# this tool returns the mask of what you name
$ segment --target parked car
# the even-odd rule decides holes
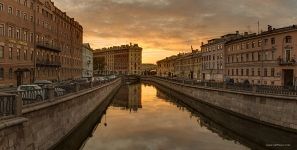
[[[116,75],[112,75],[110,76],[106,77],[109,79],[115,79],[116,77]]]
[[[41,86],[35,85],[20,85],[17,89],[18,95],[19,93],[22,97],[22,99],[29,100],[35,100],[40,101],[45,99],[45,90],[40,87]]]
[[[224,80],[225,84],[230,85],[234,85],[234,79],[231,78],[227,78]]]
[[[37,80],[33,83],[43,88],[45,88],[53,84],[51,81],[45,80]]]
[[[58,87],[56,87],[55,90],[55,96],[63,96],[66,92],[66,90],[62,88]]]
[[[102,81],[100,82],[105,81],[109,80],[105,77],[96,77],[95,80],[98,81]]]

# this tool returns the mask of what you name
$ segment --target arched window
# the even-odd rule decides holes
[[[292,43],[292,36],[286,36],[285,38],[285,42],[288,43]]]

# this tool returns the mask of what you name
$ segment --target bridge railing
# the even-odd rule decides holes
[[[228,84],[221,82],[205,82],[194,80],[185,79],[175,78],[171,78],[155,76],[155,78],[157,78],[170,81],[184,84],[189,85],[200,87],[204,87],[217,89],[221,89],[233,91],[246,92],[261,94],[279,95],[286,96],[297,96],[297,88],[296,86],[284,87],[286,86],[281,86],[261,85],[241,84],[236,83],[232,84]]]
[[[26,91],[20,92],[15,93],[19,95],[20,95],[24,106],[27,105],[38,103],[40,103],[56,99],[60,97],[65,96],[84,90],[91,89],[91,88],[100,86],[104,84],[115,80],[119,78],[114,78],[116,79],[110,79],[102,81],[86,82],[73,82],[65,83],[57,85],[54,87],[49,87],[39,90]]]
[[[17,95],[2,93],[0,93],[0,121],[2,118],[6,118],[6,117],[18,115],[18,114],[21,110],[19,109],[22,107],[18,107],[21,101],[18,97]]]

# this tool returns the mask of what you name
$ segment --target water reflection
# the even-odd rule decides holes
[[[135,84],[131,85],[126,85],[120,89],[118,93],[115,97],[113,103],[112,101],[112,106],[115,107],[119,107],[123,109],[129,110],[130,112],[132,111],[137,112],[138,110],[138,109],[142,108],[141,97],[141,84]]]
[[[241,118],[220,110],[201,102],[192,99],[167,89],[161,86],[155,85],[158,89],[157,96],[163,98],[176,105],[181,110],[186,110],[191,112],[191,117],[199,118],[197,120],[201,127],[206,127],[210,131],[217,134],[222,138],[228,140],[235,140],[236,144],[238,142],[252,149],[259,150],[273,149],[282,150],[297,150],[297,134],[289,132],[272,127],[268,126]]]
[[[210,131],[207,126],[198,122],[200,117],[194,115],[184,107],[180,105],[178,105],[165,94],[157,91],[155,87],[137,84],[139,85],[131,85],[128,87],[123,87],[116,96],[113,103],[108,109],[106,113],[106,121],[108,125],[106,126],[99,124],[92,137],[87,140],[83,148],[86,150],[139,150],[157,150],[162,149],[167,150],[175,150],[210,149],[233,150],[250,149],[245,146],[237,142],[231,138],[223,138],[219,136],[217,132]],[[132,111],[137,113],[129,113]]]
[[[243,150],[247,149],[260,150],[272,149],[279,150],[293,150],[297,149],[296,142],[297,134],[291,133],[240,118],[195,100],[186,97],[182,95],[157,85],[139,84],[123,86],[114,98],[112,103],[108,108],[102,118],[103,109],[98,109],[99,112],[92,114],[90,118],[60,145],[55,149],[69,149],[74,150],[80,148],[86,150],[191,150],[195,149],[204,150]],[[93,122],[101,118],[101,121]],[[85,134],[90,137],[84,137]]]

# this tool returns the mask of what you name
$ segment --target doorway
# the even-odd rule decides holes
[[[24,73],[20,72],[16,72],[17,77],[16,75],[17,79],[17,86],[23,85],[22,84],[22,74]]]
[[[283,69],[284,78],[283,76],[284,86],[293,86],[294,84],[294,73],[293,69],[285,69],[284,71]]]

